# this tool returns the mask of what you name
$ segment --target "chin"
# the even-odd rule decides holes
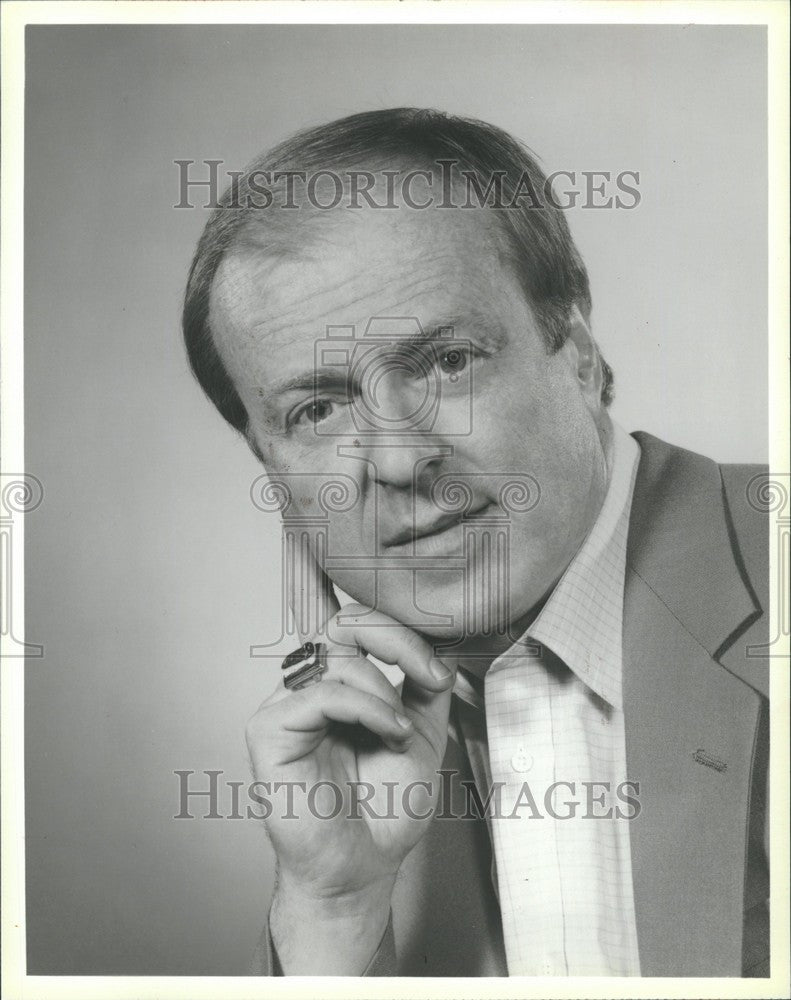
[[[361,575],[354,581],[338,582],[339,586],[357,602],[377,610],[432,639],[446,641],[492,638],[497,646],[518,640],[524,628],[520,624],[532,607],[542,599],[542,593],[533,593],[536,588],[530,584],[535,578],[530,566],[512,566],[508,575],[500,575],[493,572],[464,574],[459,569],[437,570],[391,569],[378,573],[375,592],[370,574]]]
[[[373,607],[403,624],[430,637],[435,636],[450,638],[463,635],[465,630],[465,589],[461,573],[457,571],[433,571],[393,570],[379,574],[376,594],[368,593],[367,598],[360,598],[361,602]]]
[[[449,641],[467,639],[473,637],[500,639],[509,634],[509,623],[514,620],[511,598],[503,580],[499,588],[488,579],[464,578],[457,572],[421,572],[395,592],[383,593],[379,605],[382,610],[432,639]],[[392,610],[385,607],[386,602]]]

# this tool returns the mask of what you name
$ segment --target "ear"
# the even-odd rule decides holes
[[[567,323],[567,339],[564,345],[572,371],[579,384],[581,392],[592,412],[597,413],[602,407],[601,399],[603,376],[600,354],[591,332],[589,322],[575,303],[569,313]]]

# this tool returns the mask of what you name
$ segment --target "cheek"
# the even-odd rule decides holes
[[[327,535],[327,553],[333,559],[351,562],[356,556],[358,560],[368,554],[373,555],[373,547],[365,546],[365,521],[362,502],[358,501],[352,508],[341,513],[331,513],[327,521],[326,529]]]
[[[575,517],[578,509],[586,504],[592,478],[596,474],[601,448],[595,424],[579,392],[569,392],[567,386],[560,385],[555,392],[545,391],[517,403],[506,401],[494,414],[490,411],[479,424],[475,439],[475,449],[479,460],[492,472],[523,473],[536,478],[541,492],[541,504],[530,514],[530,522],[545,525]]]
[[[332,446],[335,442],[328,438],[320,440],[312,439],[304,440],[297,437],[255,428],[255,441],[261,452],[266,470],[271,476],[282,475],[308,476],[328,482],[337,478],[346,478],[354,471],[349,462],[338,458],[336,450]]]

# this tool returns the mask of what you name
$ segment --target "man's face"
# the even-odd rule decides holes
[[[580,351],[573,341],[551,356],[517,279],[501,253],[489,211],[431,210],[346,211],[342,220],[327,221],[299,252],[274,258],[248,249],[227,257],[219,270],[212,296],[211,323],[217,345],[250,416],[250,432],[270,474],[286,478],[294,500],[286,517],[321,514],[316,483],[341,478],[352,482],[352,504],[328,513],[327,573],[343,591],[407,624],[439,637],[486,633],[493,624],[519,623],[556,583],[592,525],[606,490],[606,461],[599,431],[603,416],[592,381],[581,375]],[[505,483],[517,481],[531,492],[526,502],[509,505]],[[454,506],[453,483],[461,483],[467,500]]]

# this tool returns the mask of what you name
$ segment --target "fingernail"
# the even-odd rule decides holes
[[[452,672],[442,661],[435,657],[430,660],[429,667],[430,671],[432,674],[438,681],[445,682],[452,676]]]
[[[400,727],[406,730],[410,730],[412,727],[412,723],[410,719],[400,714],[395,715],[396,720]]]

